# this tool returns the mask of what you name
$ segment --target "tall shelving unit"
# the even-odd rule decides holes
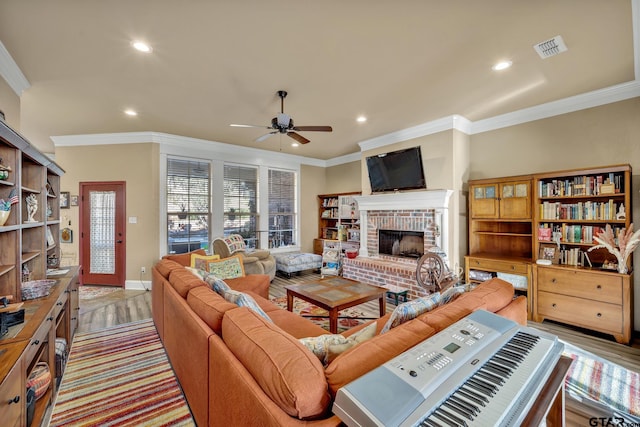
[[[324,194],[318,195],[318,238],[314,239],[314,253],[322,255],[326,241],[341,241],[342,252],[349,249],[359,249],[360,234],[359,233],[359,211],[354,196],[362,194],[358,192],[351,192],[349,193],[340,193]]]

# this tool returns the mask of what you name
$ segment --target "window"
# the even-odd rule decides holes
[[[295,194],[296,196],[296,176],[295,172],[269,169],[268,173],[269,181],[269,193],[268,197],[269,215],[269,248],[275,248],[295,245],[295,241],[297,233],[296,220],[297,216]]]
[[[210,168],[208,162],[171,158],[167,158],[167,201],[168,253],[184,253],[200,248],[206,248],[210,240],[209,233],[209,226],[211,214],[210,203]]]
[[[239,234],[243,237],[248,248],[255,248],[259,247],[257,226],[258,222],[258,208],[257,204],[258,196],[258,169],[254,167],[224,164],[224,235]]]

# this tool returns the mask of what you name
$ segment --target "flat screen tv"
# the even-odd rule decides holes
[[[420,146],[372,156],[366,158],[366,161],[372,193],[416,189],[426,189],[426,184],[422,161]]]

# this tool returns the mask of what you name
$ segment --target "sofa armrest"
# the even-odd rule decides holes
[[[270,251],[266,250],[258,249],[254,250],[248,251],[245,252],[246,256],[255,257],[261,260],[269,258],[271,255]]]

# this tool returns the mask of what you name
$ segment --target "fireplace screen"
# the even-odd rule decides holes
[[[424,232],[397,230],[379,230],[378,235],[378,250],[380,254],[419,259],[424,253]]]

